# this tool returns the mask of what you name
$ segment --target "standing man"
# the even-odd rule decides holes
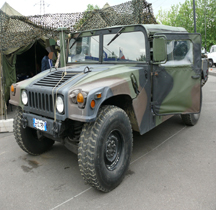
[[[52,64],[53,66],[52,61],[53,52],[48,53],[47,51],[43,58],[41,62],[41,71],[42,71],[52,68]]]

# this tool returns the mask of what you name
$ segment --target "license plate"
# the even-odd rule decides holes
[[[45,121],[34,118],[33,119],[33,127],[34,127],[42,131],[47,131],[47,122]]]

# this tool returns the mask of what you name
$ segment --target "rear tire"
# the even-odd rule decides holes
[[[199,114],[187,114],[181,115],[181,117],[184,123],[189,126],[194,126],[198,121],[200,116],[200,112]]]
[[[106,192],[111,191],[119,185],[123,179],[126,173],[129,166],[132,149],[133,139],[131,125],[128,117],[126,113],[121,109],[117,107],[113,106],[103,106],[99,111],[98,117],[95,122],[85,124],[81,133],[78,151],[78,161],[80,169],[81,174],[84,180],[93,187],[101,191]]]
[[[40,137],[42,138],[38,139],[37,134],[37,130],[27,127],[24,129],[22,125],[22,113],[23,113],[20,107],[17,110],[16,117],[15,115],[13,126],[13,130],[15,138],[17,142],[21,149],[31,155],[39,155],[51,148],[54,143],[54,141],[50,139],[45,137]]]

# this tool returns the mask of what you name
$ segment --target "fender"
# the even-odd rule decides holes
[[[132,99],[136,97],[136,95],[134,91],[130,77],[122,79],[114,78],[98,80],[96,83],[94,80],[94,84],[88,84],[80,86],[78,86],[74,89],[72,90],[78,89],[88,93],[87,99],[86,102],[85,107],[84,109],[80,109],[77,105],[71,102],[70,95],[72,91],[71,89],[68,94],[68,118],[73,120],[85,122],[90,122],[95,121],[96,118],[100,107],[103,102],[108,99],[114,96],[121,95],[127,95]],[[95,102],[95,107],[91,108],[90,104],[93,99]],[[97,94],[101,94],[101,98],[97,98]]]

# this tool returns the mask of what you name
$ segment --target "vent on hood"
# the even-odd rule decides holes
[[[64,72],[60,71],[56,71],[52,73],[43,78],[35,83],[34,85],[50,87],[57,87],[61,85],[65,82],[77,74],[73,73],[75,74],[72,74],[70,73],[65,75],[64,77],[62,76]]]

